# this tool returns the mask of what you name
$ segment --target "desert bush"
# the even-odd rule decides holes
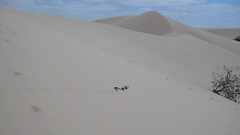
[[[239,68],[229,68],[225,66],[221,69],[223,70],[222,72],[224,73],[213,72],[212,74],[213,78],[212,85],[212,89],[214,93],[221,95],[227,98],[236,102],[238,102],[240,93],[240,79]],[[218,70],[220,69],[218,68],[217,68]]]

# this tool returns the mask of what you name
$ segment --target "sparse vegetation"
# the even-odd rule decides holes
[[[240,72],[239,67],[235,68],[231,67],[231,69],[225,66],[222,68],[223,72],[224,73],[213,72],[212,75],[213,76],[212,87],[214,93],[221,95],[233,101],[238,102],[239,102],[240,90]],[[216,69],[219,70],[219,68]]]

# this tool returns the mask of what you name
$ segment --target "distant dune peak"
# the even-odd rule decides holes
[[[154,10],[149,10],[151,11],[147,11],[142,14],[150,13],[152,14],[156,14],[160,15],[160,13],[158,11]]]
[[[136,31],[150,34],[157,35],[165,35],[173,32],[173,29],[171,25],[166,18],[154,10],[146,12],[145,12],[139,15],[119,18],[118,19],[114,18],[110,18],[106,19],[98,20],[96,22],[109,24],[113,25],[118,26]]]

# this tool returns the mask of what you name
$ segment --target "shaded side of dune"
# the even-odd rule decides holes
[[[116,18],[107,19],[103,20],[96,20],[95,22],[105,23],[118,26],[136,31],[150,34],[157,35],[164,35],[169,34],[173,32],[173,30],[171,26],[164,16],[160,15],[158,12],[154,11],[149,11],[136,16],[128,16]]]

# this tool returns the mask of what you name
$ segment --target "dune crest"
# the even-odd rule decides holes
[[[136,16],[128,16],[116,18],[109,19],[97,20],[95,22],[105,23],[118,26],[136,31],[150,34],[157,35],[165,35],[173,32],[172,26],[171,25],[164,16],[163,16],[156,11],[150,11],[146,12]]]
[[[220,35],[213,32],[207,30],[207,31],[203,29],[191,27],[180,23],[176,21],[162,15],[156,11],[149,11],[139,15],[133,16],[124,16],[109,18],[102,19],[100,20],[96,20],[95,22],[107,24],[120,27],[125,28],[136,31],[149,34],[161,36],[178,35],[189,35],[194,37],[198,39],[206,41],[212,44],[227,50],[235,54],[240,55],[240,47],[239,43],[235,42],[234,42],[230,39],[225,39],[226,35],[229,35],[233,33],[235,34],[240,32],[239,29],[231,29],[227,31],[221,31],[216,33],[220,33]],[[225,35],[225,37],[221,36],[221,35]]]

